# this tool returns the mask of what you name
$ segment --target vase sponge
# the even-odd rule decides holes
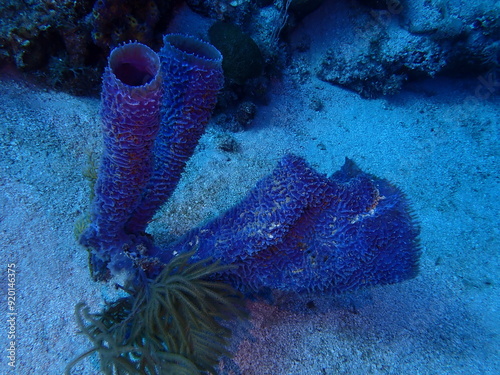
[[[274,289],[297,292],[322,292],[337,293],[373,285],[396,283],[417,276],[420,251],[418,238],[419,228],[412,214],[407,200],[401,191],[384,180],[363,172],[348,158],[342,168],[329,178],[316,172],[301,158],[288,154],[280,162],[271,175],[262,179],[243,201],[219,217],[205,225],[189,232],[169,249],[173,253],[180,253],[194,246],[198,247],[197,255],[201,258],[212,257],[235,267],[222,275],[240,290],[253,293]]]
[[[105,280],[123,270],[134,272],[139,262],[142,267],[153,267],[155,273],[161,268],[154,259],[149,259],[148,255],[154,250],[154,242],[144,231],[155,213],[171,195],[180,179],[186,163],[192,155],[205,128],[216,102],[218,91],[223,86],[222,56],[215,47],[196,38],[177,34],[167,34],[164,38],[164,45],[158,54],[143,44],[133,42],[119,46],[111,52],[103,78],[101,118],[104,149],[96,184],[90,224],[80,237],[80,243],[90,250],[92,273],[95,279]]]
[[[160,69],[160,61],[156,53],[147,46],[134,42],[117,47],[111,52],[103,78],[101,118],[104,149],[97,178],[91,215],[92,221],[80,238],[80,242],[85,246],[92,249],[91,263],[94,273],[99,274],[98,278],[106,278],[107,268],[118,269],[131,265],[130,259],[124,255],[123,248],[130,248],[131,237],[124,230],[125,224],[133,211],[140,202],[140,195],[150,178],[152,171],[152,152],[154,141],[160,126],[159,112],[163,90]]]

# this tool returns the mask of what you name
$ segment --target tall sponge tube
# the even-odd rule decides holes
[[[161,71],[164,78],[164,94],[161,110],[161,119],[162,125],[157,137],[154,148],[155,160],[155,167],[153,175],[143,195],[141,203],[134,212],[126,226],[127,230],[131,233],[137,233],[144,232],[148,223],[159,208],[172,194],[180,179],[186,163],[192,155],[199,140],[204,131],[216,103],[217,95],[223,84],[222,56],[218,50],[210,44],[197,39],[193,37],[176,34],[167,34],[164,38],[164,45],[159,53],[161,64]]]
[[[103,77],[101,117],[104,149],[95,189],[95,197],[92,208],[92,222],[80,238],[80,242],[90,250],[94,277],[99,278],[106,278],[107,268],[120,269],[130,264],[130,260],[122,250],[132,248],[131,236],[125,233],[124,227],[131,214],[140,202],[141,194],[150,178],[153,170],[153,145],[160,126],[160,109],[162,94],[162,82],[159,58],[155,52],[145,45],[136,42],[132,42],[115,48],[111,53]]]

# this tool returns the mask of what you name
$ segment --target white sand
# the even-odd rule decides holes
[[[235,361],[224,361],[221,373],[246,375],[359,374],[494,374],[500,367],[500,350],[499,171],[499,97],[496,91],[483,100],[474,96],[480,81],[432,81],[413,85],[395,97],[366,101],[355,94],[311,78],[303,85],[293,84],[288,77],[274,83],[269,106],[261,107],[252,129],[233,135],[241,147],[241,152],[230,154],[216,148],[220,133],[213,125],[204,137],[176,193],[150,229],[160,241],[178,235],[236,203],[287,152],[298,154],[323,173],[332,173],[341,167],[345,155],[355,160],[363,170],[392,181],[406,192],[422,225],[422,272],[415,280],[338,297],[317,296],[297,298],[272,307],[262,302],[251,302],[252,317],[247,334],[237,329]],[[98,101],[46,91],[7,77],[0,82],[0,158],[1,308],[4,323],[0,332],[0,374],[61,374],[67,362],[91,346],[84,337],[78,336],[73,311],[76,302],[86,301],[94,312],[117,294],[112,286],[91,282],[85,250],[78,246],[72,233],[75,220],[88,205],[88,188],[82,174],[88,151],[100,149]],[[12,371],[7,364],[7,266],[10,262],[16,264],[16,366]],[[94,357],[75,368],[74,374],[98,374],[98,363]],[[324,109],[318,112],[309,108],[312,97],[323,102]],[[316,307],[309,309],[304,306],[311,299]]]

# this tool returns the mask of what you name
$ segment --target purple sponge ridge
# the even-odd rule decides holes
[[[154,214],[171,195],[176,187],[187,162],[192,155],[200,137],[204,132],[212,111],[215,106],[218,93],[223,84],[222,56],[216,48],[209,44],[192,37],[175,34],[169,34],[164,37],[164,46],[159,52],[162,74],[166,78],[164,82],[164,94],[161,110],[161,118],[162,126],[156,140],[154,148],[154,172],[143,194],[142,201],[133,214],[127,224],[127,230],[134,233],[143,232]]]
[[[123,249],[128,246],[129,239],[124,230],[125,223],[139,203],[140,195],[150,178],[152,169],[152,153],[154,140],[158,132],[160,123],[159,111],[162,94],[162,82],[159,59],[155,52],[148,47],[139,43],[129,43],[112,50],[103,78],[102,101],[102,129],[104,144],[104,149],[95,189],[95,197],[92,210],[92,222],[80,239],[82,244],[93,249],[92,260],[94,273],[105,272],[106,263],[112,261],[111,268],[121,268],[129,262],[123,254]]]

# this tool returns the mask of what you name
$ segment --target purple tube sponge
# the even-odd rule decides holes
[[[94,277],[107,278],[108,269],[117,270],[130,265],[131,261],[125,254],[127,250],[132,251],[139,241],[125,232],[124,227],[131,214],[140,202],[141,193],[151,177],[153,160],[152,153],[154,141],[160,127],[160,107],[162,95],[162,80],[160,72],[160,62],[156,53],[148,47],[139,43],[129,43],[116,48],[111,53],[103,78],[102,101],[102,129],[104,141],[104,149],[95,189],[95,197],[92,209],[92,222],[81,237],[80,242],[91,250]]]
[[[301,159],[294,156],[285,156],[272,174],[260,181],[241,203],[213,221],[188,233],[169,249],[173,252],[182,252],[196,245],[199,258],[211,256],[225,263],[238,266],[222,275],[242,291],[257,292],[274,289],[298,292],[309,291],[341,292],[366,286],[399,282],[413,277],[417,274],[420,251],[418,241],[419,230],[413,218],[407,201],[401,192],[386,181],[362,172],[348,159],[342,169],[329,178],[316,172]]]
[[[302,159],[292,156],[288,156],[282,159],[271,175],[259,181],[242,202],[211,222],[204,226],[193,230],[179,243],[177,251],[181,251],[183,246],[187,245],[187,249],[198,244],[196,256],[201,259],[209,257],[220,259],[225,263],[237,263],[241,260],[254,256],[266,248],[279,245],[292,226],[314,202],[315,198],[311,191],[319,195],[327,193],[328,184],[325,178],[307,166]]]
[[[90,250],[94,278],[104,279],[121,270],[133,271],[142,280],[155,277],[172,255],[197,247],[196,257],[217,259],[236,266],[219,276],[230,281],[242,291],[257,292],[275,289],[298,292],[307,291],[341,292],[371,285],[394,283],[414,277],[417,273],[420,252],[418,242],[419,231],[404,195],[386,181],[364,173],[348,159],[342,169],[329,178],[316,172],[303,160],[294,156],[285,156],[271,175],[261,180],[241,203],[217,219],[190,232],[162,252],[144,232],[155,212],[171,195],[205,128],[223,82],[220,53],[211,45],[186,36],[167,35],[159,58],[150,48],[138,43],[129,43],[112,51],[103,79],[102,109],[104,150],[95,190],[91,222],[79,241]]]
[[[126,225],[128,231],[134,233],[144,232],[148,223],[159,208],[170,197],[178,183],[186,163],[192,155],[200,137],[204,133],[207,122],[215,105],[218,92],[223,85],[222,56],[216,48],[209,44],[192,37],[175,34],[169,34],[164,37],[164,45],[159,54],[161,63],[161,71],[164,78],[164,94],[161,110],[161,118],[162,126],[156,140],[154,148],[154,172],[143,194],[141,202]]]

